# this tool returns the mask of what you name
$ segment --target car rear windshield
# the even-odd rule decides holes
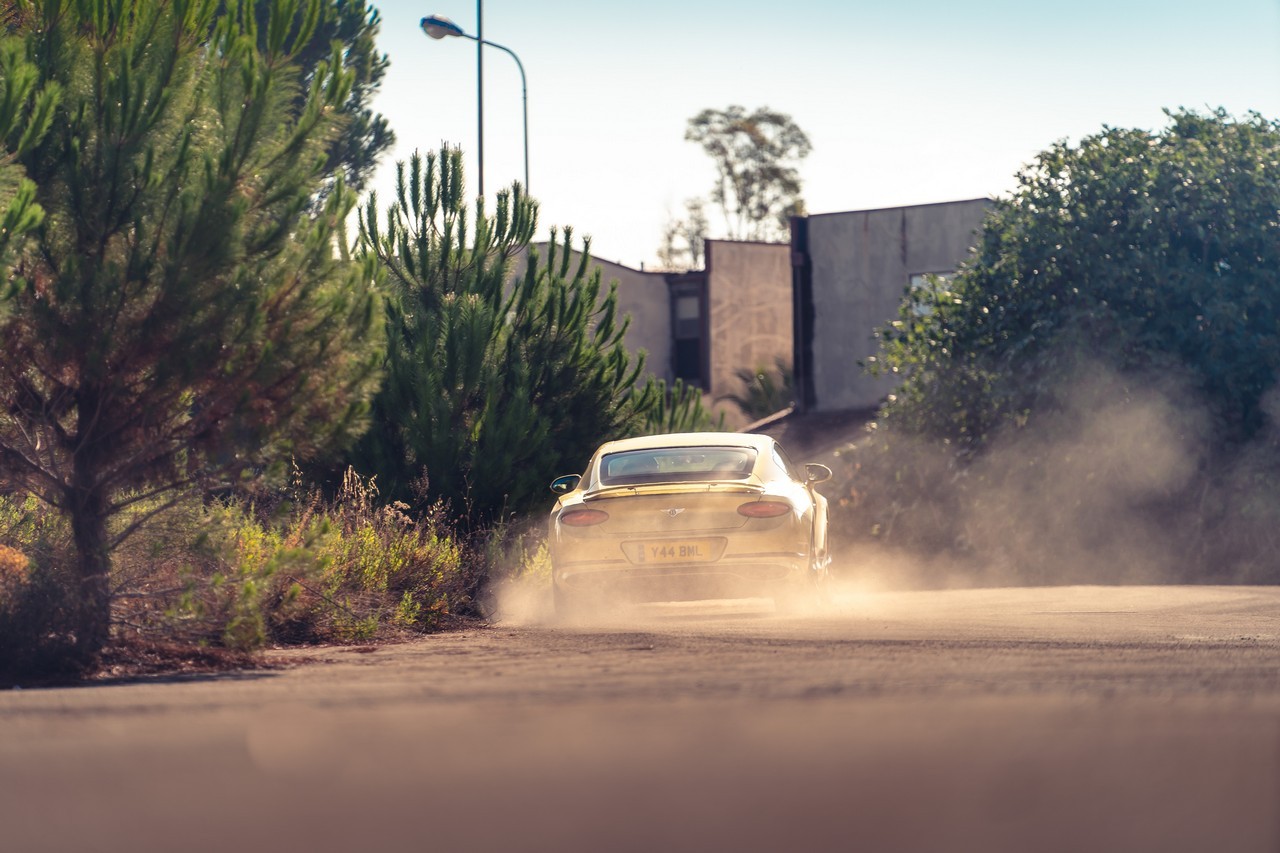
[[[756,449],[736,447],[680,447],[628,451],[606,454],[601,461],[600,478],[602,485],[633,485],[666,482],[684,482],[742,480],[750,475],[756,460]]]

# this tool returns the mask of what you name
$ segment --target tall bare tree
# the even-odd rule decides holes
[[[732,105],[723,110],[706,109],[689,120],[685,139],[700,144],[715,164],[717,177],[709,198],[723,213],[727,236],[731,239],[764,240],[784,238],[789,232],[789,217],[805,212],[797,164],[811,152],[810,139],[789,115],[762,106],[749,114],[742,106]]]
[[[662,269],[684,271],[701,268],[705,262],[705,240],[709,230],[704,201],[696,197],[685,201],[685,215],[681,217],[669,216],[664,228],[662,242],[658,251],[659,263]]]

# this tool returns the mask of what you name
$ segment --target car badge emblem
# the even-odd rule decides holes
[[[668,516],[673,518],[675,517],[684,511],[684,508],[672,508],[664,510]]]

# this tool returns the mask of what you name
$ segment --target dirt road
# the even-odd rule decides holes
[[[558,625],[541,621],[537,609],[509,609],[502,624],[393,647],[325,651],[326,662],[283,671],[186,681],[0,693],[0,851],[423,850],[704,851],[709,850],[1280,851],[1280,588],[1076,588],[841,594],[829,610],[804,617],[779,617],[765,601],[649,606],[597,624]]]

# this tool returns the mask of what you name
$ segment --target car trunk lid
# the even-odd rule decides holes
[[[731,530],[741,527],[749,520],[737,512],[737,508],[745,502],[759,497],[764,491],[761,487],[745,483],[666,484],[607,488],[584,496],[583,503],[609,513],[610,518],[596,529],[601,533],[620,534],[670,535],[699,531]]]

